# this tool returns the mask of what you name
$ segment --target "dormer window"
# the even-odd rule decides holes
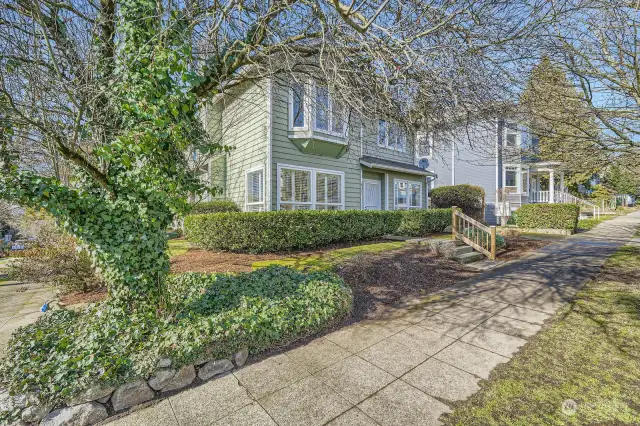
[[[390,149],[396,150],[404,153],[406,149],[406,131],[397,125],[383,120],[379,120],[378,145]]]

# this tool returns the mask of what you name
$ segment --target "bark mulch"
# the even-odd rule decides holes
[[[478,272],[452,261],[436,255],[423,246],[410,246],[404,249],[372,255],[366,255],[355,257],[337,268],[337,272],[353,290],[354,298],[354,306],[351,321],[357,321],[367,318],[373,319],[383,315],[389,309],[411,296],[424,296],[441,290],[478,274]]]
[[[554,242],[554,240],[537,240],[518,237],[513,238],[505,238],[507,245],[506,249],[497,255],[498,260],[507,261],[517,259],[532,251],[539,249]]]

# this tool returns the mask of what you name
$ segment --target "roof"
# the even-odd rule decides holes
[[[395,161],[369,156],[362,156],[360,159],[360,164],[366,167],[387,170],[396,171],[426,176],[435,176],[437,175],[412,164]]]

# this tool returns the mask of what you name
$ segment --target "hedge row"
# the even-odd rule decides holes
[[[451,209],[433,209],[428,210],[394,211],[365,211],[357,210],[335,211],[288,211],[233,213],[222,213],[187,216],[185,220],[186,236],[195,244],[209,250],[214,250],[257,253],[287,251],[314,248],[334,243],[363,241],[378,238],[386,234],[397,234],[411,236],[422,236],[436,232],[442,232],[451,221]]]
[[[579,206],[571,204],[525,204],[517,210],[516,219],[517,226],[522,228],[568,229],[575,230],[577,226],[580,210]]]
[[[194,205],[191,210],[191,214],[205,214],[210,213],[233,212],[240,212],[241,210],[235,202],[227,200],[215,200],[213,201],[205,202],[201,202]]]
[[[429,194],[431,199],[431,206],[438,208],[449,208],[453,206],[457,206],[466,214],[478,220],[483,220],[485,205],[485,192],[483,188],[479,186],[464,184],[459,185],[445,186],[432,189]]]

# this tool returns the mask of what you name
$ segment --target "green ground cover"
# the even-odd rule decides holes
[[[481,391],[457,407],[453,413],[445,418],[448,425],[588,425],[639,424],[640,414],[640,246],[625,246],[612,256],[595,279],[587,283],[577,295],[573,303],[566,305],[541,332],[520,351],[510,362],[494,370],[489,381],[483,383]],[[566,408],[569,400],[577,402],[575,411]]]
[[[168,253],[170,258],[178,256],[183,254],[187,252],[191,247],[191,243],[185,239],[172,239],[168,241]]]

